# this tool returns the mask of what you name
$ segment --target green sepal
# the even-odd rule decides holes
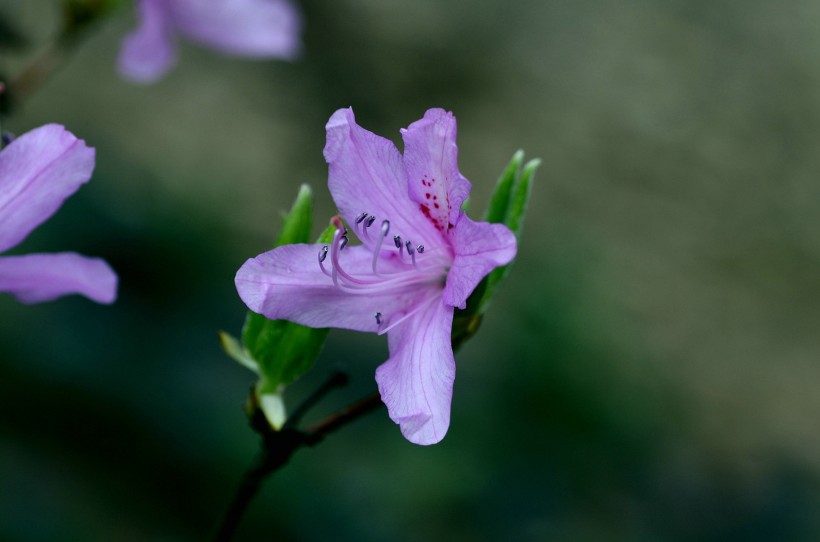
[[[522,167],[524,152],[519,150],[513,156],[510,162],[500,176],[484,218],[487,222],[505,224],[520,241],[521,234],[531,192],[534,174],[541,161],[537,159],[531,160]],[[477,331],[484,313],[497,289],[509,273],[512,263],[494,270],[480,282],[467,301],[467,309],[456,313],[453,324],[452,338],[455,349]]]

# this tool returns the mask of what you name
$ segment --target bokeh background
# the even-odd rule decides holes
[[[399,130],[436,105],[458,116],[460,169],[473,183],[473,215],[485,208],[497,176],[517,148],[542,159],[517,262],[478,335],[459,352],[451,430],[442,444],[425,448],[408,444],[382,409],[345,428],[314,449],[303,450],[267,483],[245,518],[236,540],[465,541],[779,541],[820,539],[820,218],[820,3],[804,0],[444,1],[305,0],[305,53],[298,63],[242,61],[183,44],[178,68],[158,84],[142,87],[121,80],[114,69],[119,42],[136,21],[128,5],[92,30],[67,64],[3,123],[18,134],[47,122],[60,122],[98,149],[95,177],[12,253],[72,250],[105,257],[122,277],[118,302],[106,308],[77,297],[29,307],[0,296],[0,541],[182,541],[207,539],[258,445],[240,407],[254,376],[221,353],[216,336],[220,328],[238,334],[246,310],[235,293],[233,276],[242,261],[268,248],[301,182],[315,187],[317,231],[335,210],[325,189],[324,124],[335,109],[353,105],[360,124],[399,143]],[[291,389],[291,406],[339,366],[353,381],[313,410],[312,421],[374,390],[373,369],[387,356],[384,338],[334,330],[315,369]],[[32,40],[29,53],[2,51],[2,71],[15,73],[52,39],[60,22],[53,3],[46,0],[3,0],[2,9]]]

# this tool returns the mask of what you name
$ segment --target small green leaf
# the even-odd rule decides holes
[[[250,355],[238,339],[224,331],[220,331],[219,336],[220,344],[227,355],[252,371],[259,374],[259,367],[256,361]]]
[[[310,187],[306,184],[302,184],[290,212],[284,217],[282,229],[276,242],[276,246],[280,246],[289,244],[308,243],[312,227],[312,215],[313,211],[312,194]]]
[[[332,242],[336,229],[337,229],[335,225],[331,223],[323,232],[319,237],[316,244],[327,244]]]
[[[485,220],[492,223],[500,223],[504,222],[509,208],[512,189],[519,174],[520,167],[524,157],[524,151],[518,150],[513,156],[510,162],[503,172],[498,181],[485,216]]]
[[[532,187],[532,181],[535,171],[540,166],[540,160],[536,159],[526,163],[520,176],[516,180],[511,191],[508,209],[503,221],[516,236],[520,240],[525,215],[527,210]],[[494,269],[486,279],[487,283],[486,291],[479,309],[480,313],[485,309],[498,285],[508,276],[513,262],[505,266]]]
[[[268,393],[276,392],[280,387],[291,383],[308,370],[312,366],[321,350],[329,330],[309,328],[295,323],[283,320],[269,320],[260,315],[249,312],[242,335],[244,344],[250,354],[259,364],[259,372],[264,378],[264,385],[261,391]]]
[[[541,159],[532,159],[524,167],[511,192],[511,197],[507,214],[505,218],[504,223],[511,229],[518,239],[520,239],[524,219],[528,206],[532,188],[532,182],[535,172],[541,163]]]
[[[539,159],[532,160],[522,167],[524,152],[520,150],[515,153],[499,179],[489,205],[485,218],[488,222],[506,224],[519,240],[531,192],[534,174],[540,163]],[[456,314],[453,333],[454,343],[464,341],[477,330],[481,316],[486,310],[497,288],[509,273],[512,263],[494,270],[478,285],[467,301],[467,309]]]

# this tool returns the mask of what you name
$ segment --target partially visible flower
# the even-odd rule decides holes
[[[127,78],[138,83],[151,83],[159,79],[175,64],[177,55],[176,38],[180,36],[227,54],[248,57],[293,59],[300,50],[301,17],[296,7],[288,0],[137,0],[139,27],[124,39],[119,59],[119,71]]]
[[[0,152],[0,253],[19,244],[30,232],[54,214],[66,199],[91,177],[95,161],[95,151],[60,125],[51,124],[37,128],[15,139]],[[112,303],[116,297],[117,276],[103,259],[88,258],[72,252],[49,254],[34,254],[0,257],[0,292],[10,293],[23,303],[46,302],[67,294],[81,294],[99,303]]]
[[[375,371],[380,393],[391,417],[407,439],[420,445],[439,442],[448,430],[455,369],[451,338],[454,307],[465,308],[470,293],[493,268],[509,263],[516,254],[516,238],[505,225],[473,222],[460,208],[472,189],[468,180],[462,176],[457,167],[456,122],[451,113],[434,108],[401,132],[406,147],[403,157],[391,142],[359,127],[350,108],[336,111],[327,124],[327,142],[323,153],[329,164],[329,189],[342,216],[360,240],[361,246],[349,246],[349,232],[339,223],[332,245],[286,245],[248,260],[236,274],[237,290],[249,308],[271,319],[286,319],[311,327],[335,327],[388,335],[390,358]]]

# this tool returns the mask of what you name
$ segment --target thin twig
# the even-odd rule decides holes
[[[309,427],[307,433],[311,435],[322,437],[336,430],[350,422],[366,414],[382,405],[381,399],[379,393],[373,393],[349,405],[343,409],[329,416],[323,420]]]
[[[302,446],[308,444],[304,434],[294,430],[284,430],[273,434],[277,435],[277,445],[273,446],[267,438],[260,456],[243,476],[238,488],[230,504],[215,538],[215,542],[227,542],[232,539],[249,504],[258,492],[264,480],[271,474],[286,464],[294,452]]]
[[[248,505],[260,488],[262,482],[269,472],[269,468],[266,463],[266,459],[263,455],[249,468],[243,476],[236,493],[227,510],[219,530],[214,540],[218,542],[229,541],[232,537],[236,530],[243,514]]]
[[[297,426],[301,419],[307,412],[311,408],[331,391],[337,388],[346,386],[350,380],[347,374],[337,370],[310,396],[302,402],[302,404],[294,410],[285,423],[283,428],[293,428]]]

